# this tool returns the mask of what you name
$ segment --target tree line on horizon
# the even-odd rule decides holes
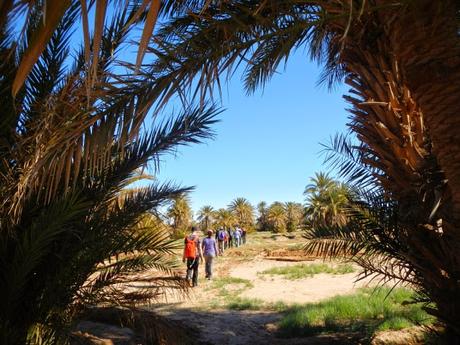
[[[271,231],[275,233],[291,232],[308,228],[315,227],[342,225],[346,223],[346,208],[350,190],[347,185],[332,178],[327,173],[321,172],[310,178],[310,182],[304,189],[305,203],[276,201],[270,204],[263,201],[259,202],[255,207],[246,199],[242,197],[236,198],[225,208],[216,209],[210,205],[203,206],[198,210],[195,220],[189,198],[185,195],[174,198],[164,217],[159,217],[159,221],[169,228],[173,238],[179,238],[185,236],[191,226],[196,226],[205,231],[209,229],[213,230],[233,228],[237,225],[245,229],[249,232],[256,231]]]

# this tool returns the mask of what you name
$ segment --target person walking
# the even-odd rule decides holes
[[[233,236],[233,232],[231,228],[228,228],[229,239],[228,243],[230,249],[231,248],[233,247],[233,240],[234,240]]]
[[[187,264],[187,270],[186,277],[187,281],[192,281],[192,286],[195,287],[198,285],[198,269],[200,261],[200,258],[203,259],[200,240],[197,231],[196,227],[191,227],[191,234],[185,237],[184,241],[183,262]]]
[[[223,228],[220,228],[217,233],[218,244],[219,254],[222,255],[223,255],[225,247],[225,236],[226,236],[225,232]]]
[[[215,239],[213,238],[212,237],[213,231],[208,229],[207,233],[207,237],[203,239],[202,244],[202,251],[204,255],[205,265],[205,275],[208,280],[212,279],[212,272],[213,262],[214,258],[218,256],[218,251]]]
[[[241,236],[242,244],[246,244],[246,239],[247,231],[243,228],[241,228],[242,234],[241,232]]]
[[[236,227],[234,233],[235,245],[238,248],[240,246],[241,240],[241,231],[239,227]]]

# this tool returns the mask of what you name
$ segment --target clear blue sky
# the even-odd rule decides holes
[[[327,168],[322,165],[324,159],[318,154],[322,147],[318,144],[327,142],[330,136],[346,130],[347,114],[345,110],[346,104],[341,96],[346,90],[345,85],[338,85],[335,91],[330,91],[324,86],[317,86],[320,70],[316,64],[310,62],[305,54],[298,52],[292,56],[288,62],[286,70],[281,69],[267,85],[252,95],[247,96],[240,81],[240,75],[236,74],[226,89],[222,105],[226,109],[220,116],[221,122],[215,126],[216,137],[205,144],[179,148],[176,155],[164,157],[158,177],[161,181],[170,180],[189,186],[195,186],[195,190],[190,196],[195,212],[203,205],[210,205],[216,208],[225,207],[236,197],[245,197],[254,205],[263,200],[269,203],[276,201],[290,201],[303,202],[302,192],[310,177],[316,172]]]

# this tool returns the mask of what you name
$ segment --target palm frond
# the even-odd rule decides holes
[[[338,169],[339,174],[346,179],[348,183],[363,189],[368,188],[378,188],[375,183],[376,177],[380,176],[383,172],[378,170],[374,165],[368,163],[374,160],[368,151],[371,151],[362,144],[354,144],[350,136],[343,134],[337,134],[331,138],[329,144],[320,144],[323,146],[324,162],[328,165],[330,169]]]
[[[407,252],[408,248],[401,236],[407,235],[407,231],[399,220],[397,203],[390,201],[378,192],[374,191],[362,191],[358,198],[350,201],[347,211],[348,222],[345,226],[325,227],[318,227],[306,230],[305,237],[308,241],[304,248],[309,255],[318,255],[331,258],[340,256],[348,258],[358,264],[364,269],[363,277],[380,275],[382,279],[393,279],[420,286],[419,282],[412,276],[403,253]]]

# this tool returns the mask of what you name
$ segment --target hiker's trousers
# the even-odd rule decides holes
[[[212,279],[212,268],[214,256],[209,256],[205,255],[204,260],[205,258],[205,272],[206,278]]]
[[[197,287],[198,283],[198,273],[199,261],[199,257],[195,257],[197,258],[187,258],[187,272],[186,279],[188,280],[192,279],[192,285]]]

